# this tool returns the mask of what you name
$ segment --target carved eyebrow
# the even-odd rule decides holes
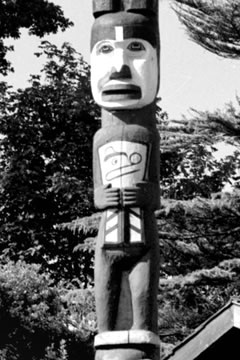
[[[114,152],[114,153],[106,155],[104,158],[104,161],[106,161],[113,157],[118,156],[122,156],[122,155],[126,157],[128,157],[127,154],[128,153],[122,152]]]

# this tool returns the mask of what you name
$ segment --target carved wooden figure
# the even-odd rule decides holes
[[[96,360],[118,360],[159,359],[159,340],[157,334],[157,295],[159,272],[159,259],[158,236],[154,212],[159,206],[159,136],[156,128],[155,111],[155,100],[159,84],[159,42],[158,19],[158,0],[93,0],[93,9],[95,20],[92,30],[91,43],[91,62],[92,68],[91,79],[92,91],[95,101],[102,107],[102,127],[94,136],[94,186],[95,206],[103,211],[97,240],[95,260],[95,290],[96,306],[99,334],[95,337]]]

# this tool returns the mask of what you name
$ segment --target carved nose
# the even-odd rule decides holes
[[[123,65],[120,70],[121,71],[116,71],[114,68],[110,76],[110,80],[117,80],[126,79],[130,79],[132,78],[131,71],[128,65]]]

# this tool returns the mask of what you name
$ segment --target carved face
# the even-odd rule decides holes
[[[103,40],[96,43],[93,48],[91,56],[91,81],[93,97],[99,106],[109,109],[136,109],[141,108],[153,102],[156,96],[158,88],[158,66],[157,51],[148,41],[138,38],[133,38],[123,39],[123,28],[119,26],[116,29],[116,40]]]

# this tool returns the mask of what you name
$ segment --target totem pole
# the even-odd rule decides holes
[[[102,128],[95,134],[93,151],[94,187],[94,196],[95,206],[102,211],[102,216],[97,240],[95,258],[95,293],[97,317],[99,333],[95,338],[96,360],[155,360],[159,359],[159,343],[157,321],[157,293],[159,277],[159,253],[157,228],[154,212],[159,206],[159,135],[156,128],[155,101],[159,85],[159,57],[158,0],[93,0],[93,12],[95,19],[92,29],[91,40],[91,64],[92,68],[91,79],[92,92],[95,100],[102,109]]]

